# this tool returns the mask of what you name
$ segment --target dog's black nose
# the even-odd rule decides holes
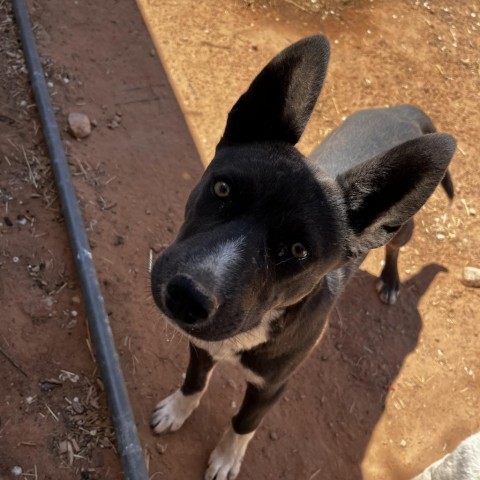
[[[214,302],[207,294],[203,293],[191,278],[181,275],[176,275],[168,284],[166,288],[166,306],[175,318],[188,324],[192,324],[200,322],[207,319],[214,307]]]

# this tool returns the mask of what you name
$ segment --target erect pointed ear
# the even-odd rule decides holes
[[[319,34],[296,42],[272,59],[254,80],[248,89],[239,99],[229,113],[226,128],[219,146],[260,141],[279,141],[296,144],[301,136],[315,105],[325,78],[329,56],[329,45],[327,39]]]
[[[444,176],[455,150],[456,142],[454,138],[446,134],[426,134],[406,142],[361,164],[338,176],[337,181],[343,192],[348,223],[353,235],[350,241],[348,256],[355,257],[369,250],[386,244],[394,235],[396,231],[422,207]]]

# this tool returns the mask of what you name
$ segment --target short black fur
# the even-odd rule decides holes
[[[370,249],[387,244],[387,259],[377,287],[380,298],[384,303],[394,303],[399,291],[397,264],[398,250],[412,237],[414,216],[441,182],[449,197],[453,198],[453,185],[447,169],[455,150],[455,140],[449,135],[436,133],[432,121],[418,108],[406,105],[384,109],[363,111],[351,116],[306,159],[295,147],[311,114],[325,78],[329,55],[328,41],[319,35],[300,41],[284,50],[266,66],[232,108],[214,158],[187,202],[184,223],[174,243],[157,259],[152,270],[152,294],[158,306],[191,339],[190,362],[182,391],[185,397],[202,392],[220,351],[228,353],[230,359],[237,360],[251,375],[243,404],[232,423],[234,432],[244,435],[254,431],[268,410],[280,397],[291,375],[320,340],[335,302]],[[168,308],[172,301],[183,303],[172,285],[182,286],[184,308]]]

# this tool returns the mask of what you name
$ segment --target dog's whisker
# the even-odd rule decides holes
[[[297,260],[296,257],[289,257],[289,258],[276,263],[275,266],[277,266],[284,263],[288,262],[292,260]]]

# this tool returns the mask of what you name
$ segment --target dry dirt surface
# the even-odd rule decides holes
[[[346,116],[358,109],[405,103],[417,104],[429,113],[440,130],[456,135],[459,145],[451,169],[457,194],[451,207],[440,190],[419,213],[415,237],[403,250],[400,261],[402,292],[395,307],[379,304],[373,282],[381,267],[382,252],[373,252],[335,310],[326,339],[293,378],[282,401],[268,415],[249,448],[239,479],[407,480],[480,427],[479,290],[465,287],[460,280],[464,266],[480,267],[478,140],[480,136],[480,8],[476,1],[360,0],[329,1],[279,0],[275,1],[139,0],[139,6],[128,1],[54,0],[28,2],[53,104],[62,133],[129,392],[151,479],[201,479],[208,457],[240,402],[243,389],[241,378],[227,366],[218,368],[201,405],[178,433],[154,438],[147,423],[155,403],[180,385],[187,358],[187,341],[168,327],[149,296],[147,261],[150,249],[158,254],[174,237],[181,220],[185,199],[212,155],[231,105],[269,58],[296,39],[321,31],[332,40],[331,66],[325,87],[300,148],[306,154]],[[103,389],[92,349],[64,225],[9,2],[0,2],[0,479],[122,479]],[[87,113],[94,126],[91,135],[79,142],[66,129],[69,112]]]

